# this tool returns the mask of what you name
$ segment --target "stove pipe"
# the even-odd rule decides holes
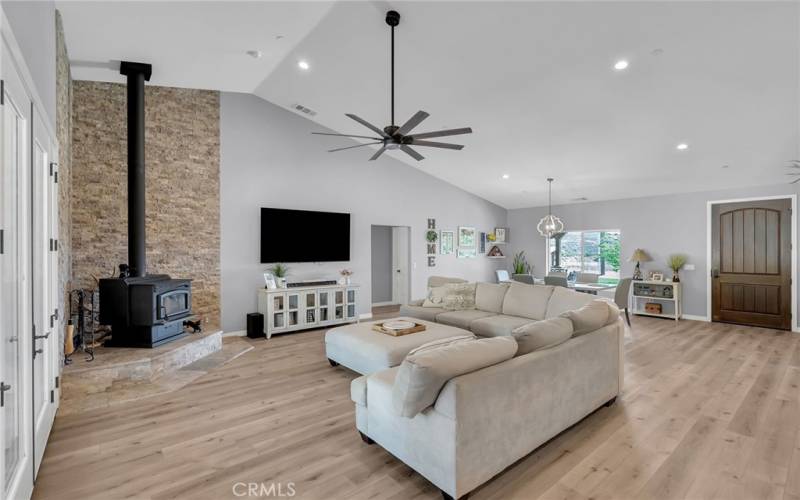
[[[127,118],[128,140],[128,261],[130,276],[143,278],[146,274],[145,200],[145,124],[144,93],[145,81],[149,81],[153,67],[149,64],[122,61],[120,65],[120,74],[127,76]]]

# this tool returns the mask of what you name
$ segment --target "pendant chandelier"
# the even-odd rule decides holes
[[[537,229],[542,236],[549,238],[559,233],[562,233],[564,229],[564,224],[560,219],[552,214],[552,208],[551,204],[552,198],[552,186],[553,178],[548,178],[548,215],[542,218],[537,225]]]

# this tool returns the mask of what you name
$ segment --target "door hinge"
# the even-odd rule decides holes
[[[55,378],[55,387],[58,388],[60,387],[60,378],[61,377],[57,376]]]
[[[54,241],[54,251],[58,252],[58,240],[56,239],[52,240]]]
[[[0,382],[0,407],[4,407],[4,393],[11,390],[11,385],[5,384],[4,382]]]
[[[5,92],[4,91],[4,80],[0,80],[0,105],[4,105],[4,96]]]
[[[54,177],[54,182],[57,183],[58,181],[58,172],[57,168],[59,164],[55,162],[51,162],[50,165],[50,176]]]
[[[53,252],[53,240],[51,237],[49,240],[49,251]]]
[[[4,254],[4,230],[2,229],[0,229],[0,254]]]
[[[50,403],[54,403],[54,396],[55,392],[56,391],[52,390],[50,392]]]
[[[59,312],[58,308],[55,308],[54,313],[55,319],[58,320],[59,318]]]
[[[50,328],[52,329],[54,326],[55,317],[54,315],[50,315]]]

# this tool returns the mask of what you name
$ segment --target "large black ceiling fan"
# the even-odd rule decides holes
[[[401,20],[398,12],[391,10],[386,13],[386,22],[391,28],[391,124],[382,129],[353,114],[345,115],[376,133],[379,137],[358,135],[312,132],[312,134],[367,139],[373,139],[373,142],[329,150],[329,152],[333,152],[378,144],[382,144],[381,148],[368,160],[375,160],[382,155],[385,150],[400,149],[418,161],[425,158],[410,146],[422,146],[458,150],[463,149],[463,145],[430,141],[425,139],[472,133],[472,129],[468,127],[413,134],[408,133],[429,116],[427,112],[420,110],[401,126],[395,125],[394,98],[394,30]]]

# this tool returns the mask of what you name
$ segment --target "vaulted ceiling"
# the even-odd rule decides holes
[[[397,31],[397,121],[401,123],[420,108],[432,114],[417,130],[472,126],[474,134],[451,139],[467,146],[461,152],[418,148],[427,158],[419,163],[396,151],[388,154],[509,209],[546,204],[546,176],[555,177],[554,203],[568,203],[579,198],[598,200],[787,182],[786,161],[800,158],[800,3],[794,2],[310,2],[79,2],[57,1],[62,14],[75,78],[120,82],[111,62],[123,59],[153,62],[152,84],[249,92],[289,109],[298,103],[317,112],[310,120],[343,133],[362,134],[369,131],[343,115],[351,112],[382,126],[389,123],[389,37],[383,18],[389,7],[400,11],[402,19]],[[305,147],[328,149],[349,144],[336,138],[308,137]],[[367,147],[336,153],[364,163],[373,152]],[[613,68],[620,59],[630,63],[624,71]],[[262,52],[258,59],[245,54],[249,49]],[[307,71],[297,67],[300,60],[309,62]]]

